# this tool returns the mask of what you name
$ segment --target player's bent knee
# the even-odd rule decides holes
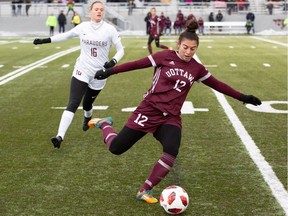
[[[72,101],[71,103],[70,101],[66,108],[66,110],[67,110],[74,113],[76,112],[80,104],[80,102],[78,102],[74,101],[75,102]]]

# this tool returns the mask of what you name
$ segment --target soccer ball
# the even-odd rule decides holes
[[[160,204],[168,214],[179,214],[184,212],[188,206],[189,202],[189,197],[187,193],[182,187],[174,185],[170,186],[169,186],[163,190],[160,196]]]

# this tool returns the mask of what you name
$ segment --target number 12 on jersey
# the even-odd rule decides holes
[[[134,120],[135,123],[143,127],[144,127],[144,124],[142,124],[148,120],[148,117],[144,115],[143,115],[140,113],[139,113],[136,119],[137,120]]]

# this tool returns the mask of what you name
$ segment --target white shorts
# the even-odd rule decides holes
[[[72,76],[79,80],[83,82],[88,83],[88,87],[91,89],[95,90],[99,90],[103,89],[106,83],[107,79],[102,80],[98,80],[94,78],[94,74],[93,76],[87,74],[80,71],[76,68],[75,67]]]

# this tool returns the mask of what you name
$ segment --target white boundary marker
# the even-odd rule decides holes
[[[283,46],[288,47],[288,44],[279,42],[277,41],[275,41],[267,39],[254,36],[255,37],[251,37],[253,38],[257,40],[258,40],[271,43]]]
[[[8,82],[15,79],[20,76],[36,68],[54,60],[58,58],[71,53],[80,49],[80,46],[77,46],[64,51],[62,51],[47,57],[38,61],[25,66],[18,69],[5,75],[0,77],[0,86],[7,83]]]
[[[224,111],[232,124],[237,134],[246,148],[251,158],[257,166],[265,181],[268,185],[271,190],[273,195],[283,209],[286,215],[288,215],[288,193],[285,189],[283,185],[278,178],[272,168],[262,155],[260,150],[257,146],[254,141],[245,128],[226,99],[224,95],[212,89]],[[201,62],[196,53],[194,57],[196,61]]]

